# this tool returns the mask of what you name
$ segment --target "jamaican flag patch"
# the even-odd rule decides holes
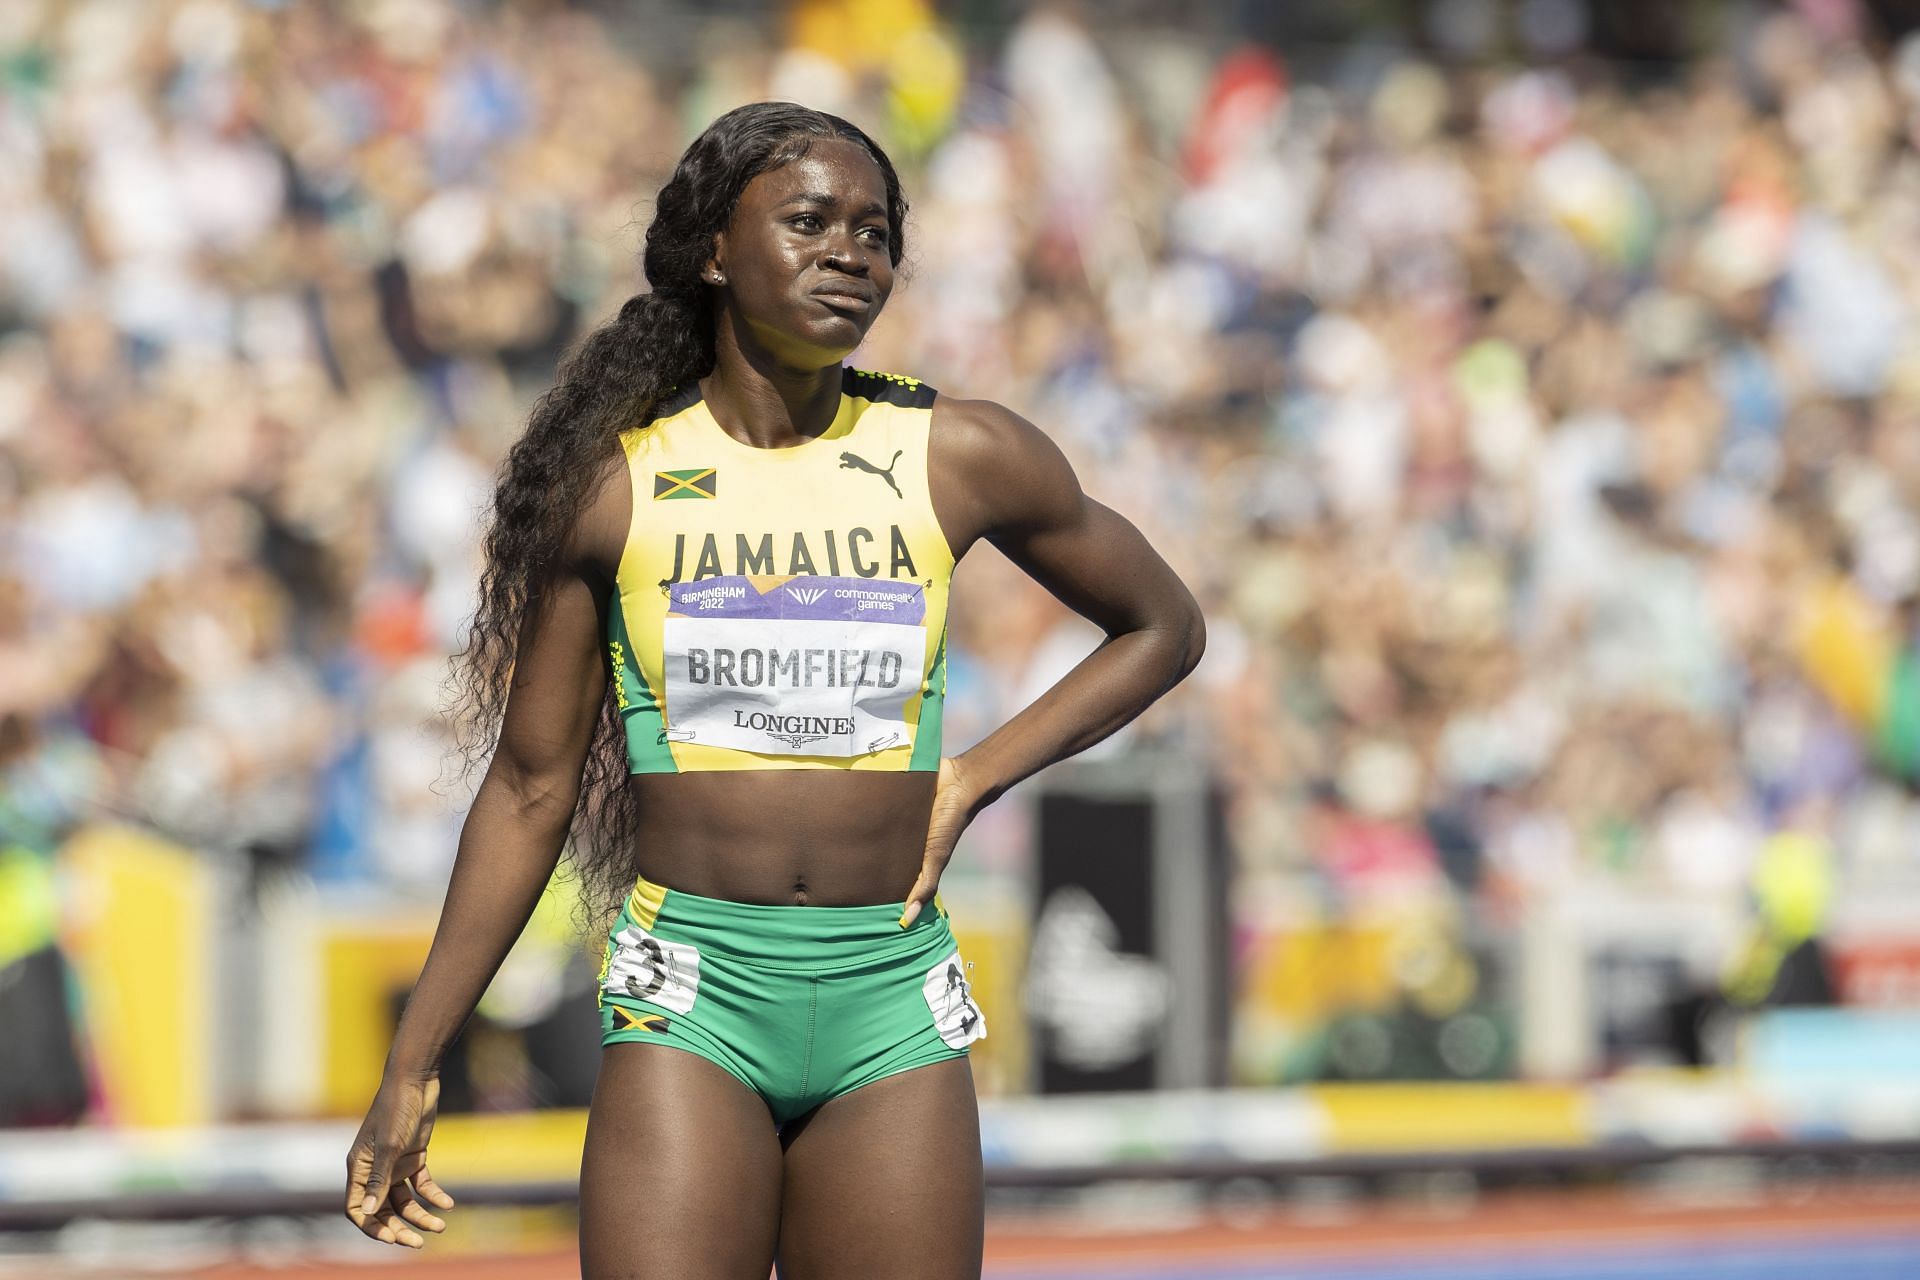
[[[669,1027],[669,1020],[662,1015],[631,1011],[617,1004],[613,1008],[615,1020],[614,1031],[666,1032]]]
[[[696,468],[655,472],[653,497],[657,500],[672,499],[711,499],[717,496],[717,473],[715,468]]]

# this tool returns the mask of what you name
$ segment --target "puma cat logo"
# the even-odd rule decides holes
[[[850,452],[840,453],[841,469],[855,469],[864,471],[880,476],[899,497],[904,498],[904,495],[893,478],[892,472],[904,450],[897,450],[887,468],[883,469]]]

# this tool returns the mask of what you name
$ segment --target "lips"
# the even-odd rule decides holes
[[[813,290],[811,295],[832,307],[843,308],[860,313],[870,310],[875,302],[872,293],[844,286],[835,286]]]

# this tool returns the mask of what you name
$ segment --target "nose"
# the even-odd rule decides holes
[[[850,237],[829,237],[823,246],[821,262],[823,266],[857,275],[866,275],[871,268],[864,254]]]

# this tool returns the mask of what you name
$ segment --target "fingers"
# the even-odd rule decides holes
[[[379,1215],[379,1229],[374,1238],[390,1243],[397,1243],[409,1248],[418,1249],[424,1247],[425,1238],[410,1227],[394,1209],[389,1209]]]
[[[927,867],[923,863],[923,868],[908,896],[899,924],[902,929],[908,928],[918,916],[926,902],[931,899],[937,887],[938,881],[937,871],[930,875]]]
[[[371,1211],[371,1205],[377,1205],[377,1199],[369,1197],[368,1186],[374,1163],[374,1155],[372,1149],[361,1141],[357,1141],[349,1153],[347,1164],[348,1177],[345,1213],[359,1226],[361,1216]]]
[[[389,1182],[392,1159],[389,1154],[376,1147],[372,1156],[370,1170],[366,1180],[364,1194],[358,1207],[361,1215],[374,1215],[386,1194]]]
[[[370,1213],[363,1209],[364,1201],[349,1208],[347,1215],[363,1233],[371,1239],[417,1249],[424,1246],[426,1240],[421,1231],[437,1233],[444,1232],[446,1223],[414,1198],[403,1182],[394,1186],[389,1194],[387,1206]]]
[[[410,1179],[416,1195],[422,1196],[436,1207],[443,1210],[452,1209],[455,1205],[455,1199],[434,1181],[424,1166]]]
[[[370,1177],[367,1181],[350,1186],[349,1192],[350,1198],[345,1214],[362,1233],[373,1239],[391,1243],[397,1241],[397,1233],[387,1228],[378,1212],[380,1201],[379,1194],[372,1189],[375,1184]]]
[[[365,1155],[358,1147],[350,1161],[349,1198],[345,1214],[362,1233],[375,1240],[420,1248],[425,1240],[400,1217],[403,1205],[412,1202],[404,1185],[395,1186],[391,1184],[392,1155],[377,1144]],[[381,1205],[390,1198],[396,1203],[382,1212]]]
[[[899,924],[902,929],[910,927],[936,892],[945,867],[951,859],[960,834],[966,825],[968,806],[957,767],[951,758],[942,758],[921,871],[907,897]]]
[[[951,859],[953,851],[950,841],[930,837],[919,874],[907,897],[900,923],[902,929],[909,927],[935,895],[946,865]]]
[[[437,1232],[444,1229],[445,1223],[429,1211],[421,1200],[423,1184],[431,1181],[426,1172],[423,1152],[410,1152],[397,1163],[393,1171],[394,1184],[392,1203],[409,1223]]]
[[[447,1224],[428,1208],[451,1209],[454,1199],[434,1183],[425,1166],[425,1151],[438,1101],[437,1078],[421,1081],[385,1082],[348,1154],[346,1216],[368,1238],[418,1249],[426,1243],[422,1232],[441,1233]]]
[[[436,1233],[443,1232],[446,1225],[444,1220],[431,1213],[422,1203],[410,1196],[399,1207],[400,1216],[413,1227]]]
[[[347,1191],[347,1200],[344,1211],[346,1215],[358,1225],[361,1217],[364,1216],[364,1202],[366,1197],[364,1176],[357,1179],[350,1179]]]

